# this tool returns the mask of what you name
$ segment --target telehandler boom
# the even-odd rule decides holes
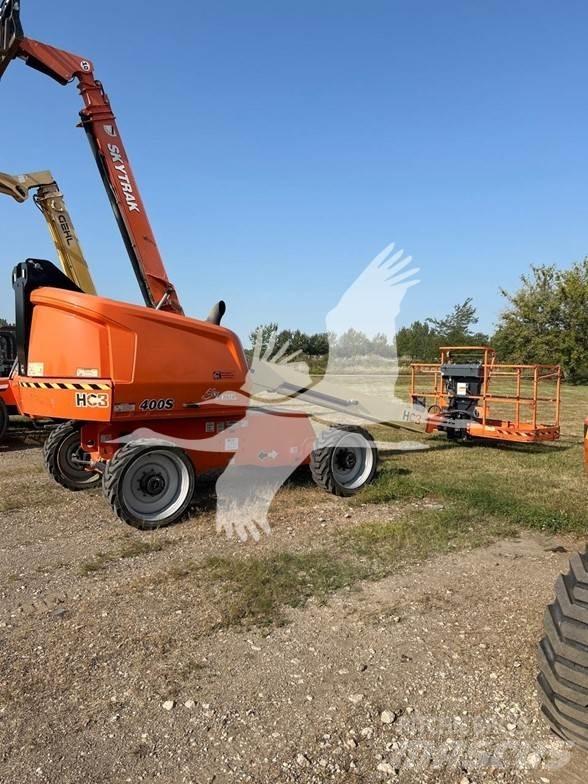
[[[34,190],[33,200],[45,218],[49,231],[57,252],[59,260],[64,272],[83,292],[94,295],[97,293],[72,220],[66,207],[64,197],[50,171],[43,171],[15,176],[0,172],[0,193],[11,197],[19,203],[24,203]]]

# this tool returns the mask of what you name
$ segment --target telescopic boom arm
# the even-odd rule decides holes
[[[20,0],[3,0],[0,9],[0,78],[13,59],[20,58],[29,66],[49,76],[64,86],[75,79],[85,106],[80,113],[81,123],[86,132],[145,301],[147,306],[179,314],[184,314],[175,289],[168,277],[159,251],[107,96],[100,82],[95,79],[92,62],[80,56],[25,37],[20,20]]]
[[[50,172],[46,171],[15,176],[0,172],[0,194],[10,196],[18,202],[23,203],[28,199],[31,191],[35,191],[33,199],[45,218],[62,267],[66,275],[85,293],[95,295],[96,290],[71,218],[65,204],[63,195]]]

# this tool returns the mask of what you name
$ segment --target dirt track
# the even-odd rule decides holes
[[[259,545],[230,543],[216,535],[211,501],[204,502],[202,515],[186,524],[145,537],[112,518],[100,494],[73,495],[52,486],[42,472],[39,448],[3,453],[0,457],[0,500],[15,499],[13,511],[0,513],[2,526],[0,620],[0,781],[9,784],[149,781],[182,782],[325,782],[579,782],[585,759],[577,756],[562,772],[550,767],[568,759],[567,747],[552,737],[541,721],[534,695],[534,650],[555,576],[566,564],[567,554],[552,551],[553,546],[578,547],[572,540],[525,537],[471,552],[439,557],[383,580],[336,593],[324,607],[311,600],[304,609],[287,610],[288,624],[254,629],[219,626],[223,598],[218,583],[210,584],[177,565],[203,556],[302,550],[334,526],[354,525],[355,516],[388,519],[395,509],[378,505],[350,511],[347,505],[308,491],[308,506],[288,502],[287,492],[272,516],[273,535]]]

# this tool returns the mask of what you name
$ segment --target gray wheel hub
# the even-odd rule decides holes
[[[189,470],[180,456],[172,451],[165,449],[153,449],[140,454],[130,465],[122,478],[121,487],[122,500],[130,513],[139,518],[151,522],[161,521],[173,515],[187,501],[191,486]]]
[[[331,460],[331,468],[335,479],[339,485],[349,490],[355,489],[362,486],[366,482],[372,471],[374,463],[374,457],[371,444],[364,436],[359,433],[350,432],[342,435],[333,449]]]
[[[89,458],[87,454],[81,447],[79,433],[73,433],[65,438],[59,448],[57,455],[57,461],[59,469],[66,478],[75,482],[90,478],[91,475],[84,469],[89,463]]]

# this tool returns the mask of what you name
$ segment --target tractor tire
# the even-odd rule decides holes
[[[9,421],[9,416],[7,408],[5,402],[0,397],[0,443],[4,440],[8,429]]]
[[[67,489],[74,492],[90,490],[99,485],[101,478],[99,473],[86,470],[84,466],[88,460],[87,454],[81,449],[80,440],[80,425],[71,421],[63,423],[52,429],[44,445],[43,455],[46,469],[55,482]]]
[[[367,431],[359,427],[342,425],[324,430],[319,436],[310,458],[310,467],[313,480],[319,487],[336,496],[346,497],[354,495],[373,480],[378,467],[378,451],[373,439]]]
[[[584,555],[576,554],[571,558],[569,572],[559,577],[556,583],[556,599],[546,610],[544,627],[545,635],[539,646],[539,664],[538,689],[542,712],[550,726],[559,737],[588,751],[588,550]]]
[[[171,444],[151,439],[144,439],[128,443],[118,450],[112,460],[107,463],[103,476],[103,492],[113,511],[122,521],[140,530],[151,531],[185,520],[189,517],[195,489],[196,478],[193,464],[184,451]]]

